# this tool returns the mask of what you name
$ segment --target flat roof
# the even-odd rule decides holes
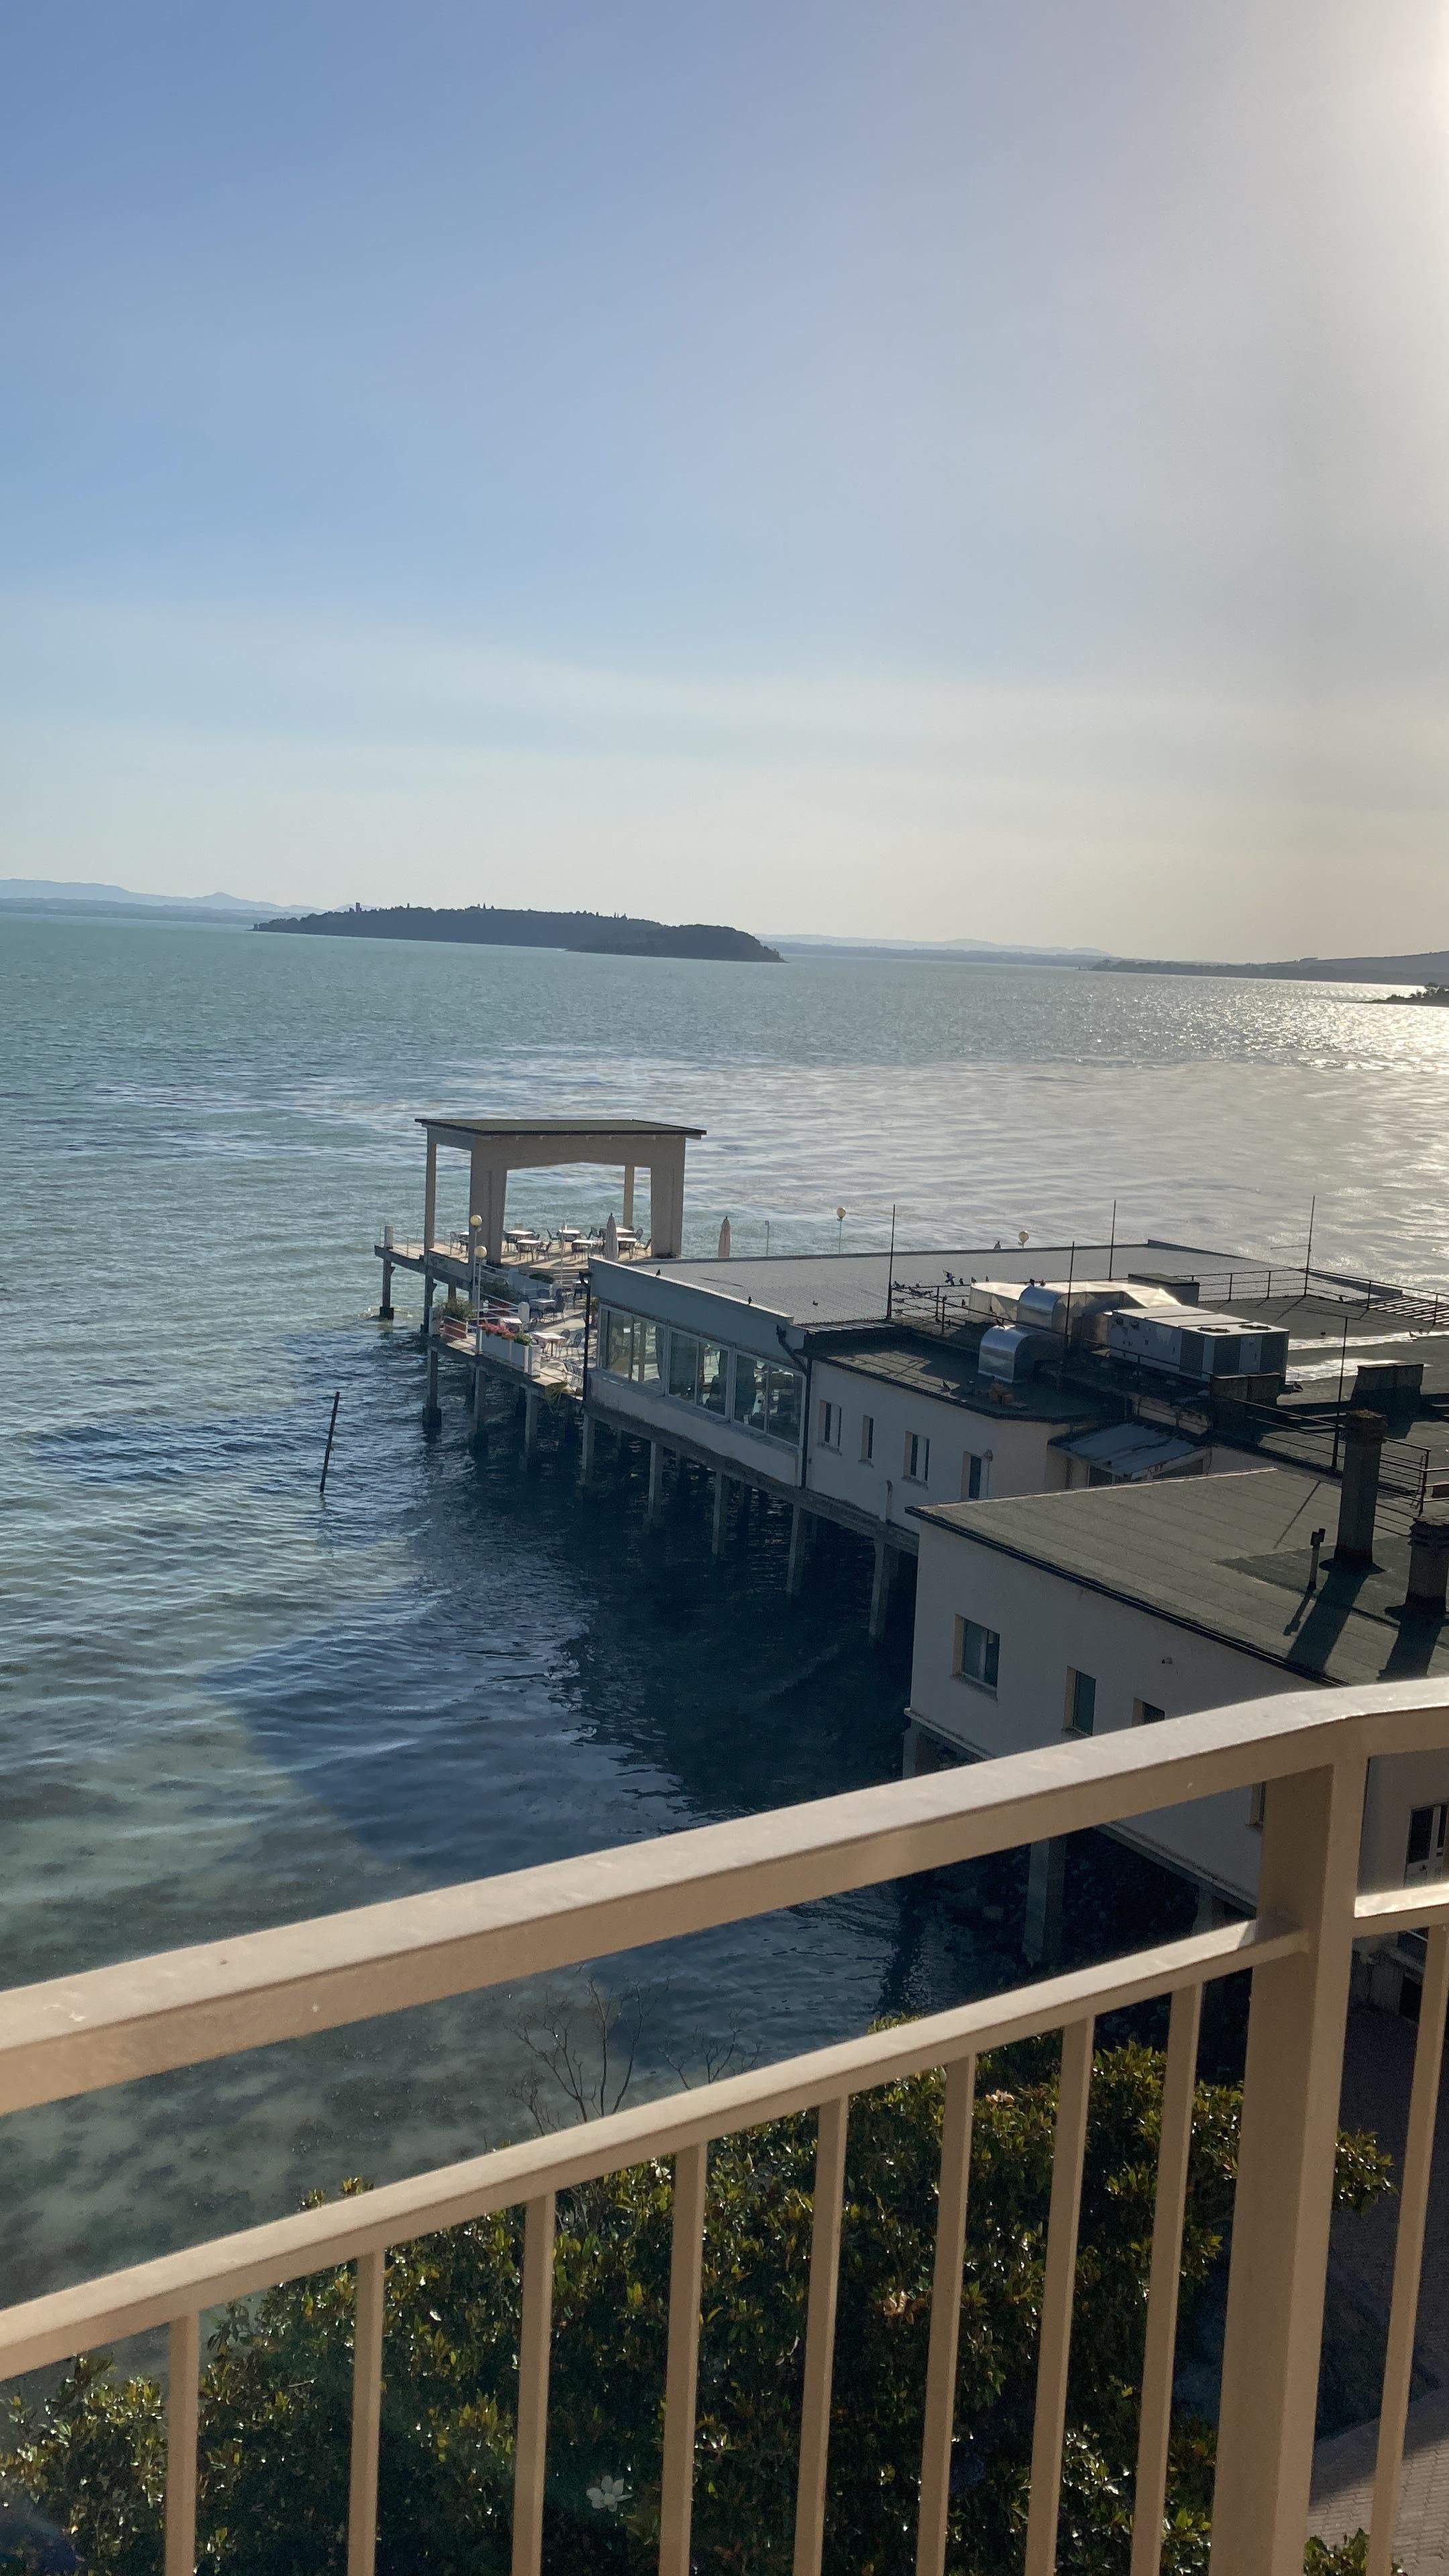
[[[967,1504],[916,1507],[917,1519],[1250,1653],[1311,1680],[1341,1685],[1449,1672],[1449,1622],[1399,1615],[1407,1587],[1408,1541],[1380,1527],[1371,1568],[1336,1567],[1329,1558],[1337,1526],[1340,1486],[1289,1468],[1271,1468],[1151,1484],[1114,1486]],[[1327,1533],[1317,1588],[1310,1591],[1310,1532],[1321,1526]]]
[[[522,1120],[437,1113],[418,1116],[415,1121],[428,1130],[449,1130],[499,1139],[565,1136],[596,1137],[626,1136],[644,1138],[667,1137],[702,1138],[708,1132],[700,1127],[628,1118],[604,1118],[584,1116]]]
[[[810,1348],[817,1359],[878,1381],[885,1381],[917,1393],[985,1414],[998,1421],[1032,1419],[1067,1424],[1094,1424],[1120,1410],[1121,1398],[1110,1388],[1101,1399],[1079,1388],[1025,1382],[1010,1388],[980,1373],[974,1348],[913,1332],[909,1325],[865,1327],[859,1334],[833,1333]]]
[[[896,1248],[893,1262],[889,1251],[675,1260],[662,1265],[663,1277],[747,1302],[763,1303],[802,1326],[884,1322],[891,1277],[908,1305],[918,1292],[923,1314],[929,1317],[935,1290],[968,1285],[973,1277],[1025,1282],[1038,1278],[1097,1277],[1111,1273],[1124,1281],[1129,1270],[1172,1270],[1179,1264],[1229,1265],[1245,1256],[1151,1239],[1144,1242],[1086,1243],[1003,1248],[1002,1243],[946,1250]]]

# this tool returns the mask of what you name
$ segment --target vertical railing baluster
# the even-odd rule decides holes
[[[1449,1926],[1440,1925],[1429,1931],[1403,2168],[1366,2576],[1390,2576],[1418,2308],[1426,2212],[1429,2192],[1449,1992]]]
[[[538,2576],[541,2569],[548,2412],[555,2226],[555,2196],[547,2192],[526,2205],[521,2290],[521,2317],[513,2517],[512,2576]]]
[[[1325,2289],[1367,1759],[1357,1751],[1271,1787],[1264,1812],[1258,1895],[1260,1914],[1278,1915],[1303,1930],[1303,1951],[1253,1970],[1224,2337],[1210,2560],[1211,2576],[1283,2576],[1301,2566],[1310,2498]]]
[[[1144,2350],[1130,2576],[1160,2576],[1181,2264],[1201,2015],[1201,1988],[1195,1985],[1178,1991],[1172,2001],[1161,2112],[1159,2155]]]
[[[347,2576],[373,2576],[376,2550],[377,2501],[386,2257],[381,2250],[357,2258],[354,2329],[354,2374],[350,2464]]]
[[[794,2576],[819,2576],[823,2543],[845,2160],[849,2097],[843,2096],[819,2106],[793,2566]]]
[[[947,2545],[951,2459],[954,2427],[962,2279],[976,2063],[969,2057],[950,2065],[946,2080],[928,2357],[917,2549],[917,2576],[942,2576]]]
[[[164,2576],[194,2576],[196,2547],[197,2462],[199,2419],[200,2318],[192,2312],[173,2321],[169,2336]]]
[[[696,2432],[697,2376],[708,2145],[702,2143],[679,2151],[675,2158],[667,2368],[663,2442],[659,2576],[690,2576],[690,2543]]]
[[[1042,2308],[1024,2576],[1054,2576],[1080,2205],[1095,2023],[1089,2019],[1069,2025],[1063,2033]]]

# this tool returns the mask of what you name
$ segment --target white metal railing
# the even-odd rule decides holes
[[[1079,2213],[1094,2026],[1100,2014],[1155,1996],[1172,1997],[1147,2310],[1131,2576],[1155,2576],[1160,2565],[1178,2284],[1201,1998],[1212,1979],[1253,1971],[1213,2511],[1212,2576],[1298,2576],[1308,2503],[1345,2019],[1354,1940],[1425,1928],[1427,1964],[1401,2193],[1369,2570],[1387,2576],[1404,2436],[1449,1971],[1449,1885],[1356,1893],[1367,1761],[1449,1745],[1449,1685],[1418,1682],[1274,1698],[934,1775],[54,1981],[0,1996],[0,2111],[56,2100],[1257,1782],[1268,1783],[1258,1916],[748,2072],[230,2235],[0,2311],[0,2376],[14,2376],[161,2324],[171,2327],[165,2571],[194,2568],[200,2319],[208,2308],[347,2261],[357,2263],[348,2576],[374,2568],[385,2266],[389,2248],[504,2207],[525,2209],[514,2507],[513,2576],[540,2576],[555,2204],[560,2191],[660,2156],[675,2170],[661,2496],[660,2576],[689,2576],[704,2203],[711,2141],[796,2111],[819,2113],[797,2482],[794,2576],[818,2576],[823,2542],[845,2142],[851,2097],[934,2066],[947,2072],[918,2512],[919,2576],[944,2570],[976,2058],[1004,2042],[1058,2030],[1063,2042],[1038,2359],[1025,2576],[1051,2576],[1055,2566]]]

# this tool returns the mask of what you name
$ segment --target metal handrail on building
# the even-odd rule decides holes
[[[1280,2576],[1302,2568],[1352,1944],[1418,1927],[1429,1936],[1385,2369],[1370,2572],[1386,2576],[1400,2471],[1449,1972],[1449,1884],[1358,1894],[1359,1841],[1369,1760],[1449,1746],[1449,1683],[1415,1682],[1276,1697],[910,1780],[11,1991],[0,1999],[0,2110],[19,2109],[308,2034],[1225,1791],[1266,1782],[1258,1916],[816,2051],[189,2248],[0,2311],[0,2375],[16,2376],[163,2323],[170,2327],[166,2576],[194,2568],[201,2317],[208,2308],[346,2261],[357,2262],[348,2576],[374,2569],[385,2271],[389,2247],[518,2204],[525,2214],[515,2489],[513,2576],[538,2576],[541,2562],[556,2194],[657,2156],[675,2162],[665,2397],[660,2576],[689,2576],[701,2266],[710,2143],[759,2122],[814,2109],[819,2123],[798,2474],[794,2576],[819,2576],[824,2525],[845,2141],[851,2097],[930,2067],[947,2071],[918,2513],[919,2576],[942,2576],[946,2545],[975,2061],[985,2049],[1054,2030],[1063,2046],[1041,2320],[1025,2576],[1051,2576],[1055,2564],[1083,2160],[1096,2018],[1154,1996],[1172,1997],[1147,2316],[1131,2576],[1160,2568],[1179,2271],[1201,1999],[1209,1981],[1246,1969],[1252,1981],[1216,2467],[1212,2576]]]

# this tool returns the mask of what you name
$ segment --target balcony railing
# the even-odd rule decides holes
[[[934,1775],[12,1991],[0,1999],[0,2110],[54,2101],[1225,1791],[1268,1783],[1258,1916],[836,2045],[224,2237],[0,2311],[0,2377],[30,2371],[164,2324],[170,2329],[165,2565],[168,2576],[194,2568],[201,2319],[206,2309],[348,2261],[356,2264],[348,2574],[370,2576],[375,2555],[385,2267],[389,2249],[491,2211],[525,2209],[513,2539],[513,2576],[540,2576],[556,2195],[651,2158],[674,2159],[659,2562],[662,2576],[689,2576],[705,2194],[711,2142],[793,2112],[819,2113],[793,2552],[795,2576],[819,2576],[824,2532],[845,2144],[851,2097],[929,2068],[946,2069],[946,2088],[917,2514],[919,2576],[941,2576],[945,2561],[975,2068],[982,2051],[1048,2031],[1062,2036],[1024,2562],[1026,2576],[1052,2576],[1056,2554],[1084,2148],[1096,2018],[1151,1997],[1171,1997],[1135,2494],[1132,2576],[1154,2576],[1161,2559],[1180,2257],[1202,1992],[1215,1978],[1253,1972],[1222,2380],[1211,2565],[1215,2576],[1286,2576],[1301,2569],[1308,2504],[1345,2024],[1354,1939],[1426,1931],[1426,1972],[1399,2214],[1369,2571],[1387,2576],[1401,2462],[1449,1971],[1449,1885],[1358,1893],[1358,1853],[1368,1760],[1449,1746],[1449,1688],[1420,1682],[1274,1698]]]

